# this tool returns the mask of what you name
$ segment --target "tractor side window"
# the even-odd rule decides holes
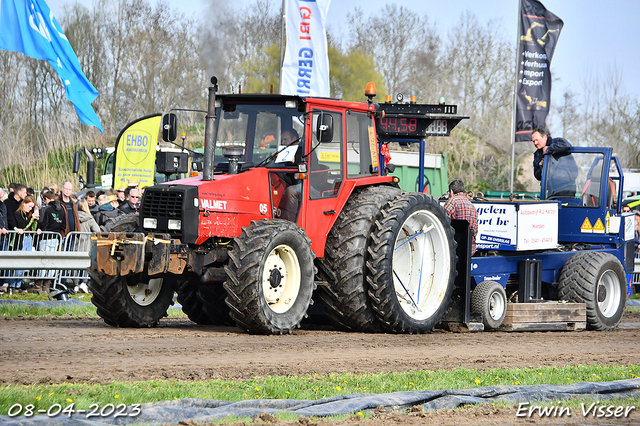
[[[607,197],[606,195],[607,203],[607,207],[610,209],[615,209],[618,190],[618,186],[620,182],[620,175],[615,161],[613,159],[610,161],[609,174],[609,182],[607,186]]]
[[[579,190],[581,190],[579,197],[582,201],[581,205],[587,207],[600,207],[602,196],[601,191],[604,172],[603,168],[604,158],[602,154],[582,154],[573,154],[579,169],[578,177],[576,183]]]
[[[372,163],[372,155],[369,137],[369,128],[373,128],[373,119],[369,117],[367,113],[355,112],[348,111],[346,117],[347,143],[346,147],[347,155],[347,173],[349,177],[369,176],[373,174],[378,174],[378,172],[373,172],[371,167]],[[372,154],[378,156],[377,151]]]
[[[312,139],[312,148],[317,147],[309,156],[310,199],[318,199],[336,197],[343,181],[343,168],[342,164],[343,152],[343,120],[342,113],[330,111],[324,111],[324,114],[331,114],[333,117],[333,138],[331,142],[319,144],[316,138],[315,132],[313,132]],[[317,111],[313,111],[312,118],[312,128],[315,129],[318,115]]]
[[[545,155],[545,161],[547,169],[546,175],[547,177],[546,184],[546,194],[545,198],[566,198],[575,199],[577,190],[576,181],[579,171],[573,154],[564,153],[560,154]]]

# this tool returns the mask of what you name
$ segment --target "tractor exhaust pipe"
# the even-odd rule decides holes
[[[209,181],[213,180],[214,170],[215,140],[215,129],[217,117],[215,111],[215,106],[216,92],[218,91],[217,80],[216,76],[211,76],[211,86],[209,87],[208,110],[205,121],[204,159],[203,170],[203,181]]]

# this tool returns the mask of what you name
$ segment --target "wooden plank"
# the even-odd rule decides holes
[[[504,322],[507,323],[524,323],[539,322],[543,323],[560,322],[571,322],[582,321],[586,319],[586,313],[583,311],[581,315],[575,314],[570,315],[566,315],[551,313],[540,314],[522,315],[517,316],[513,317],[505,317]]]
[[[580,331],[586,329],[586,322],[564,322],[566,323],[557,322],[555,323],[523,323],[503,324],[500,328],[501,331]]]
[[[515,311],[507,309],[506,316],[515,318],[539,315],[556,315],[560,316],[581,315],[586,315],[586,308],[578,308],[576,309],[550,309],[534,311]]]
[[[577,331],[586,329],[586,305],[582,303],[568,303],[549,302],[545,303],[511,303],[507,305],[507,310],[503,324],[501,329],[506,331]]]
[[[555,309],[561,308],[562,309],[586,308],[586,304],[582,303],[570,303],[548,302],[544,302],[542,303],[511,303],[507,304],[507,311],[534,311],[550,309],[552,308]]]

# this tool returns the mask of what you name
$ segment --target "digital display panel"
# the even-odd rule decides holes
[[[436,119],[418,118],[390,116],[380,117],[376,119],[376,124],[379,134],[385,135],[390,137],[397,136],[414,137],[419,138],[429,136],[450,136],[450,127],[447,119]]]

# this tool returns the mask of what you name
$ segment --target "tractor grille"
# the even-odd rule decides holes
[[[163,233],[170,234],[171,237],[180,239],[184,242],[193,242],[197,239],[198,221],[198,209],[194,205],[194,199],[197,198],[197,188],[188,186],[178,185],[173,186],[160,185],[151,187],[145,189],[140,211],[141,215],[140,220],[140,224],[146,232]],[[157,220],[157,227],[154,229],[144,228],[144,218],[153,218]],[[180,221],[180,229],[169,229],[170,220],[175,225],[176,221]]]
[[[148,195],[145,192],[145,201],[142,207],[143,216],[146,217],[180,219],[183,200],[183,192],[159,192],[151,191]]]

